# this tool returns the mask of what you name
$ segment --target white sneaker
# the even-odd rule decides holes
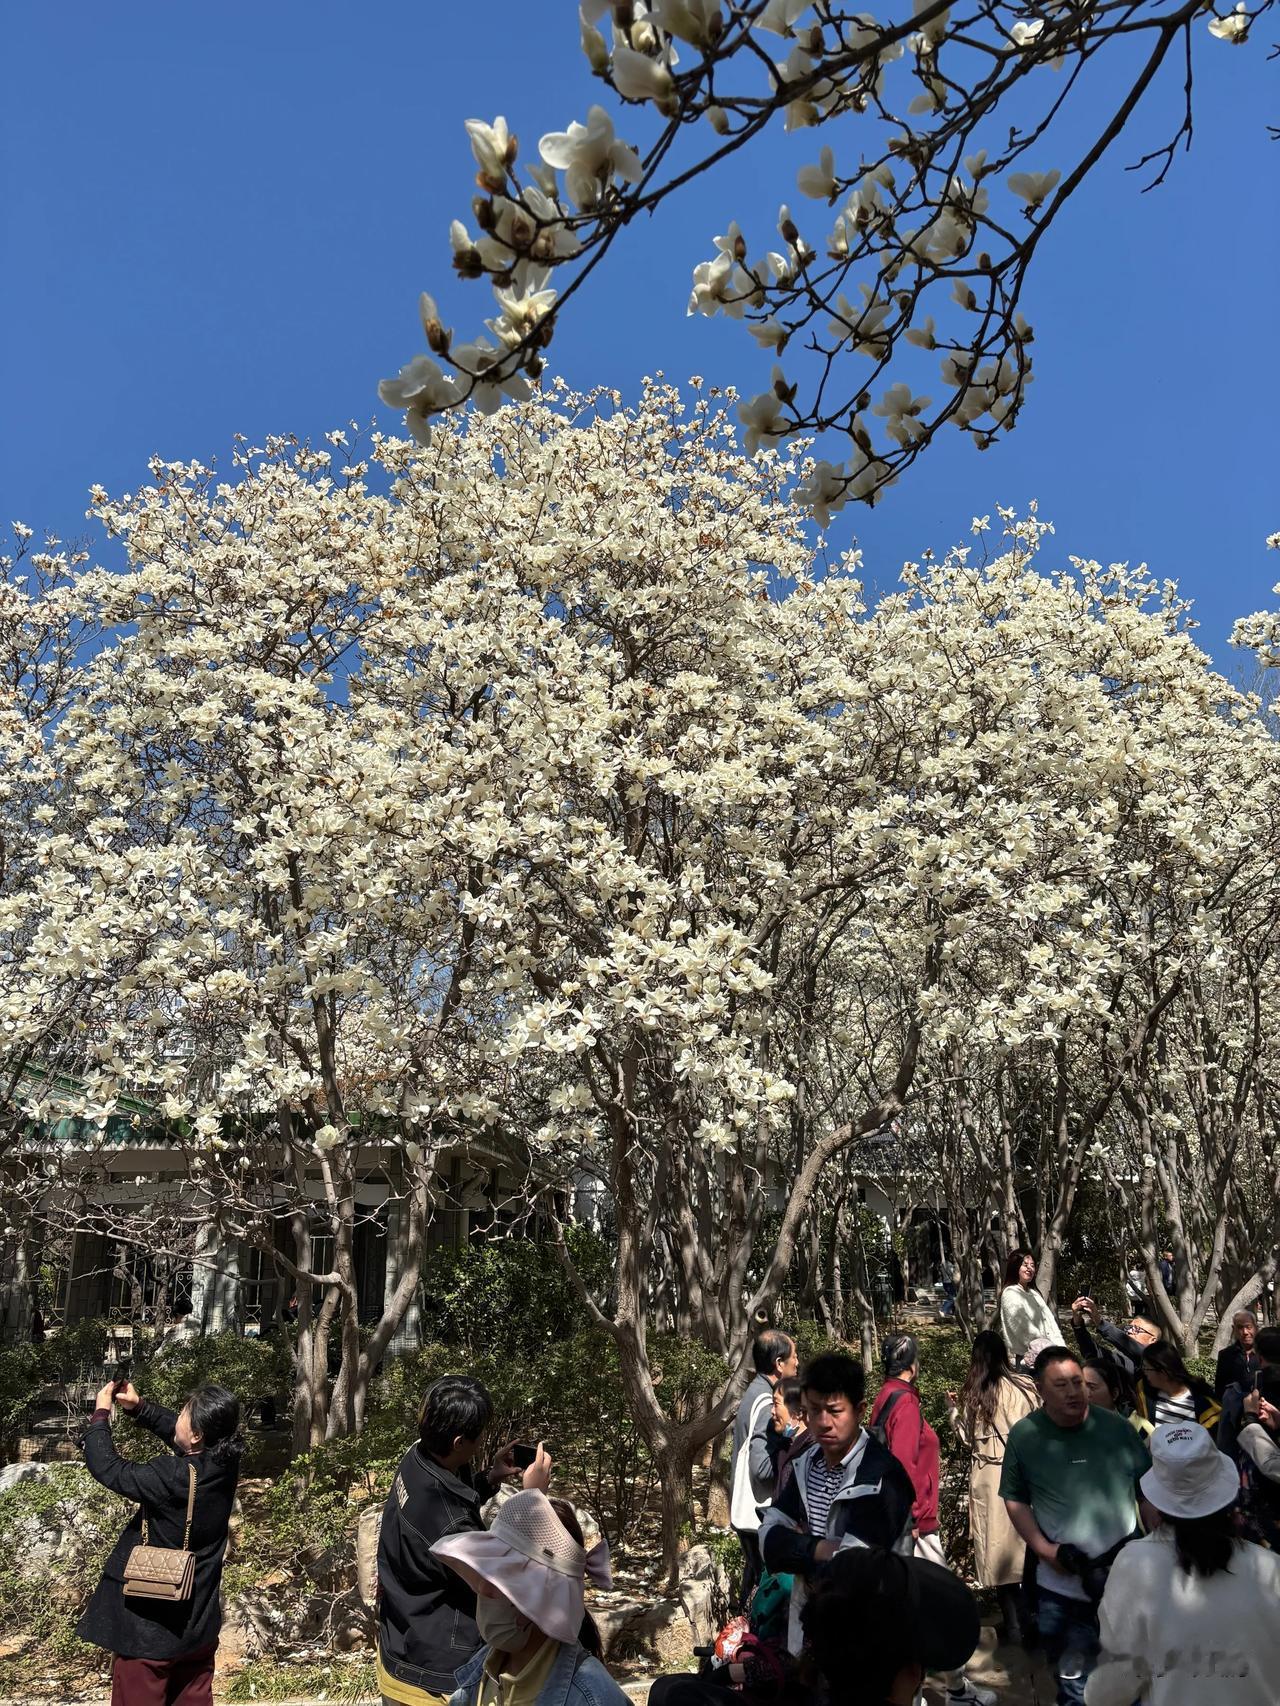
[[[948,1689],[945,1695],[948,1706],[996,1706],[998,1696],[994,1691],[977,1686],[966,1677],[962,1691],[956,1692]]]

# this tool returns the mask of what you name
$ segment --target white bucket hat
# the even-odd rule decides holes
[[[432,1545],[431,1551],[478,1591],[483,1583],[496,1589],[541,1631],[564,1643],[577,1642],[585,1611],[584,1586],[588,1555],[563,1525],[545,1494],[533,1488],[511,1496],[500,1506],[490,1529],[447,1535]]]
[[[1236,1467],[1217,1447],[1208,1431],[1197,1422],[1177,1422],[1162,1424],[1152,1432],[1149,1442],[1153,1465],[1141,1478],[1140,1488],[1150,1503],[1166,1517],[1190,1519],[1204,1517],[1229,1507],[1239,1493],[1239,1476]]]

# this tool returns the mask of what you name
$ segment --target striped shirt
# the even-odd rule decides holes
[[[831,1507],[836,1495],[865,1450],[867,1435],[865,1429],[860,1429],[858,1436],[848,1452],[834,1468],[829,1468],[820,1448],[815,1448],[807,1461],[805,1485],[808,1533],[826,1538]]]
[[[1153,1420],[1158,1425],[1175,1422],[1196,1421],[1195,1400],[1192,1392],[1188,1390],[1181,1395],[1173,1396],[1163,1393],[1155,1393],[1154,1414]]]

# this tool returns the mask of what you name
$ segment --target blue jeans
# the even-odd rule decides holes
[[[1040,1587],[1037,1615],[1044,1650],[1057,1682],[1057,1706],[1084,1706],[1086,1680],[1097,1664],[1100,1650],[1099,1626],[1096,1608],[1088,1601],[1070,1598]]]

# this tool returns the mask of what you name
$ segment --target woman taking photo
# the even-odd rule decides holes
[[[1033,1286],[1038,1268],[1035,1259],[1029,1249],[1014,1249],[1007,1261],[998,1312],[998,1327],[1007,1347],[1010,1359],[1020,1362],[1034,1339],[1042,1339],[1051,1344],[1062,1345],[1065,1341],[1054,1312],[1047,1301]]]
[[[221,1623],[220,1582],[242,1446],[237,1434],[241,1407],[233,1394],[217,1384],[199,1387],[178,1414],[141,1399],[131,1384],[103,1386],[82,1442],[87,1469],[98,1483],[140,1507],[120,1536],[76,1631],[81,1638],[114,1653],[111,1706],[211,1706],[214,1659]],[[189,1595],[180,1599],[149,1598],[126,1592],[129,1559],[138,1545],[190,1551],[195,1565]],[[142,1464],[124,1460],[116,1452],[111,1426],[113,1403],[172,1449]]]
[[[1237,1471],[1200,1425],[1183,1421],[1156,1426],[1150,1441],[1152,1468],[1140,1478],[1141,1493],[1162,1519],[1152,1533],[1123,1547],[1110,1571],[1100,1607],[1102,1658],[1086,1684],[1086,1706],[1091,1706],[1267,1706],[1273,1706],[1280,1669],[1280,1556],[1239,1538],[1234,1505],[1239,1487]]]
[[[978,1584],[995,1592],[1002,1612],[1006,1642],[1022,1642],[1021,1597],[1025,1547],[1013,1527],[998,1491],[1008,1435],[1014,1424],[1040,1407],[1034,1382],[1017,1374],[1011,1367],[1005,1343],[998,1333],[986,1330],[976,1335],[972,1346],[970,1366],[960,1394],[947,1393],[951,1423],[971,1456],[969,1479],[969,1516]]]

